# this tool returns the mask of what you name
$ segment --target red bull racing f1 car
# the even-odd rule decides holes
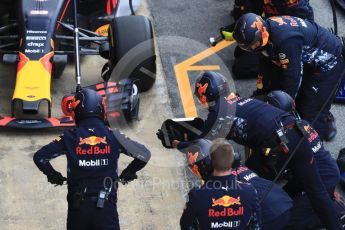
[[[70,104],[73,99],[73,94],[65,96],[62,101],[62,110],[64,115],[60,117],[51,117],[51,88],[52,78],[60,78],[69,59],[81,55],[99,55],[107,60],[100,74],[105,82],[86,87],[95,90],[102,95],[108,109],[108,116],[117,117],[124,115],[127,121],[137,117],[139,102],[138,93],[150,89],[154,83],[156,67],[152,25],[148,17],[133,15],[141,0],[22,0],[15,1],[5,0],[0,0],[0,58],[3,63],[15,64],[17,66],[16,81],[11,103],[11,116],[0,116],[0,127],[23,128],[40,128],[74,126],[71,114]],[[46,118],[25,118],[27,114],[38,115],[41,102],[48,103],[48,112]],[[138,46],[142,48],[138,52],[139,60],[128,59],[124,62],[127,52]],[[18,116],[18,108],[21,108],[21,115]],[[75,22],[79,22],[75,31]],[[121,69],[117,64],[121,62]]]

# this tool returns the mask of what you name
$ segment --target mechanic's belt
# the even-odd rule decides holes
[[[276,136],[278,139],[278,143],[285,154],[289,152],[288,146],[287,148],[288,140],[288,139],[286,135],[292,130],[296,130],[300,133],[303,138],[303,136],[307,136],[309,135],[307,131],[304,129],[304,125],[302,120],[299,118],[297,118],[293,121],[283,125],[281,120],[279,123],[282,126],[275,131]]]
[[[294,129],[295,125],[294,123],[291,123],[283,125],[283,124],[280,120],[279,123],[280,127],[279,128],[274,131],[276,132],[274,132],[278,142],[278,144],[280,148],[284,153],[288,153],[289,151],[289,149],[287,145],[288,143],[288,139],[286,135],[288,131]]]
[[[100,190],[98,194],[98,195],[94,193],[92,194],[85,194],[78,192],[74,193],[73,195],[72,202],[73,208],[78,209],[79,209],[81,204],[84,200],[88,200],[95,201],[96,203],[96,207],[99,208],[103,208],[105,203],[106,200],[107,202],[110,192],[111,191],[105,190]]]

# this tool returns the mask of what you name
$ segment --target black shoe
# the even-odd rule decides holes
[[[336,161],[338,165],[339,169],[341,173],[344,172],[345,172],[345,148],[344,148],[340,150]]]
[[[335,119],[332,113],[330,111],[328,116],[327,116],[328,132],[325,138],[325,141],[330,141],[336,136],[337,132],[336,126]]]

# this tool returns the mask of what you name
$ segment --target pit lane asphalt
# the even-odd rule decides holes
[[[179,92],[176,86],[176,76],[173,66],[209,47],[208,38],[217,36],[219,32],[219,28],[232,22],[229,13],[234,1],[224,0],[171,0],[167,1],[163,0],[148,0],[151,13],[153,17],[158,40],[158,44],[165,73],[168,87],[168,92],[171,99],[171,103],[175,117],[184,117],[184,113]],[[338,131],[336,138],[332,141],[325,144],[327,149],[331,151],[335,158],[338,154],[339,150],[344,147],[345,139],[345,105],[333,105],[332,112],[336,118]],[[321,25],[328,28],[333,27],[332,12],[329,1],[321,0],[312,0],[310,2],[314,9],[316,21]],[[256,85],[255,80],[235,80],[234,83],[236,90],[241,96],[250,96]],[[233,62],[233,45],[217,53],[226,67],[220,63],[221,67],[220,72],[227,74],[227,68],[231,71],[231,66]],[[345,12],[341,12],[337,9],[338,21],[338,32],[340,36],[345,36]],[[169,36],[180,36],[187,39],[181,43],[182,38],[174,38],[178,41],[174,50],[169,46],[165,39],[160,39]],[[189,72],[189,79],[192,84],[200,71]],[[215,64],[216,60],[208,58],[202,64],[206,65]],[[199,114],[205,116],[205,111],[198,108]],[[239,151],[243,151],[241,147],[237,146]]]

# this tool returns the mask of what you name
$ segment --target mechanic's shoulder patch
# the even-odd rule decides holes
[[[226,97],[223,98],[227,101],[227,103],[231,104],[235,103],[241,99],[239,96],[232,92]]]
[[[287,5],[289,8],[297,6],[299,4],[299,0],[288,0],[287,3]]]

